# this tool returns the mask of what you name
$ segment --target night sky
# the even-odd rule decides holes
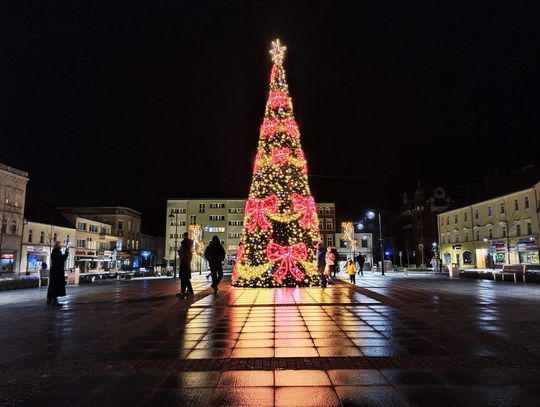
[[[354,9],[347,2],[289,1],[110,1],[33,2],[16,0],[0,3],[0,162],[30,172],[30,189],[57,205],[126,205],[149,213],[163,212],[167,197],[246,197],[268,90],[270,41],[278,36],[287,47],[285,67],[311,175],[310,184],[317,201],[335,201],[342,215],[358,215],[365,206],[398,207],[403,192],[414,188],[418,179],[425,185],[460,185],[482,177],[483,172],[512,170],[539,161],[540,61],[540,20],[538,3],[485,1],[463,2],[362,2]]]

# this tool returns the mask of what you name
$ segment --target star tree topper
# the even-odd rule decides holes
[[[272,56],[272,58],[273,62],[277,64],[281,64],[284,58],[285,50],[286,50],[286,46],[282,46],[279,39],[276,39],[276,40],[272,42],[272,49],[269,51]]]

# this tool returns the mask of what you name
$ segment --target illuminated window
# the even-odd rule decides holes
[[[470,251],[464,251],[463,254],[463,263],[466,264],[472,264],[473,261],[472,254]]]

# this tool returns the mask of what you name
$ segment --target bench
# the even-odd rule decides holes
[[[514,281],[516,284],[517,280],[517,276],[518,274],[522,275],[523,280],[525,283],[525,277],[526,265],[524,264],[520,264],[512,265],[504,264],[500,272],[494,272],[493,275],[494,280],[496,281],[497,277],[497,275],[501,275],[501,281],[504,281],[504,276],[506,275],[510,275],[514,277]]]

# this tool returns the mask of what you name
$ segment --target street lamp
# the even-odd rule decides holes
[[[171,209],[171,214],[170,212],[169,218],[172,222],[173,218],[175,221],[175,242],[174,251],[175,257],[174,255],[173,275],[173,279],[176,279],[177,264],[177,260],[178,232],[178,213]]]

